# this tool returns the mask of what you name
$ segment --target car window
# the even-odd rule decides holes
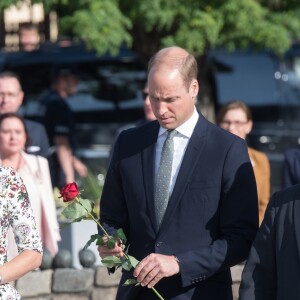
[[[259,54],[246,54],[238,53],[234,54],[220,55],[218,58],[229,67],[229,71],[223,72],[218,72],[216,75],[218,100],[221,105],[230,99],[235,99],[237,98],[242,99],[250,105],[259,106],[279,104],[279,97],[276,95],[277,85],[274,75],[276,71],[276,63],[269,55]]]
[[[298,54],[291,56],[290,55],[285,58],[284,63],[282,67],[282,71],[276,75],[281,79],[283,87],[283,91],[284,99],[286,105],[296,107],[300,105],[300,55]]]

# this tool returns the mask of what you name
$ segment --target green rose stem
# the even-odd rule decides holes
[[[164,299],[157,290],[153,287],[150,289],[152,289],[154,293],[158,296],[159,299],[164,300]]]
[[[77,197],[75,197],[75,200],[86,210],[88,214],[92,219],[100,228],[108,239],[111,238],[111,237],[99,222],[98,220],[94,218],[94,217],[81,203],[79,198]],[[160,300],[164,300],[164,299],[157,290],[153,287],[152,288],[151,288],[156,295],[157,295]],[[123,253],[126,260],[129,260],[129,258],[126,253]]]

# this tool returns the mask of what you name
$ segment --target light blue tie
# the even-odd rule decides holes
[[[156,215],[159,226],[160,226],[166,210],[168,204],[169,198],[169,191],[170,187],[172,166],[174,150],[174,144],[173,139],[177,132],[176,130],[168,130],[168,134],[163,146],[162,151],[161,158],[159,166],[156,180],[155,193],[155,203]]]

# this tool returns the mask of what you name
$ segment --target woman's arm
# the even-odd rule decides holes
[[[9,198],[7,210],[8,214],[8,225],[12,227],[18,248],[19,253],[15,258],[1,266],[0,267],[1,283],[7,283],[15,280],[40,266],[42,259],[42,254],[43,252],[41,240],[37,229],[26,188],[19,174],[13,169],[8,168],[8,175],[3,183],[7,189],[6,197]]]
[[[1,266],[0,265],[1,284],[3,284],[11,282],[16,280],[27,273],[39,267],[42,261],[42,254],[34,250],[24,250],[24,251],[15,257],[15,258]]]

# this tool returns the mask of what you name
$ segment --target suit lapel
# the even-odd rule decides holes
[[[155,207],[154,198],[154,176],[155,150],[159,127],[158,123],[153,123],[156,125],[149,128],[149,132],[146,135],[149,142],[149,146],[145,147],[142,152],[143,176],[145,190],[145,194],[150,217],[152,225],[156,233],[158,232],[158,227],[156,219]]]
[[[160,228],[160,233],[162,233],[164,228],[168,228],[169,223],[172,219],[172,216],[178,205],[180,199],[188,184],[193,173],[193,171],[196,166],[202,150],[204,145],[204,140],[207,124],[207,122],[201,114],[199,114],[199,119],[197,123],[193,133],[190,139],[185,153],[182,162],[171,197],[170,198],[166,212]]]

